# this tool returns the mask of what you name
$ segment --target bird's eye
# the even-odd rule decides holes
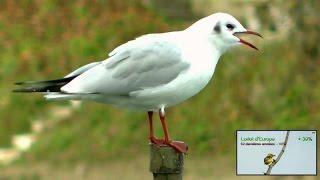
[[[227,24],[226,27],[230,30],[232,30],[236,27],[232,24]]]

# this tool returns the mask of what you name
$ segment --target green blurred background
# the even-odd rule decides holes
[[[69,102],[45,101],[41,95],[29,95],[14,94],[10,91],[16,87],[12,83],[19,81],[53,79],[62,77],[74,69],[91,62],[105,59],[110,51],[117,46],[140,35],[157,32],[164,32],[184,29],[200,18],[219,11],[230,13],[236,17],[243,25],[264,35],[264,39],[250,39],[260,48],[259,52],[243,46],[234,49],[223,56],[210,83],[202,92],[186,102],[167,110],[168,127],[172,137],[189,143],[189,155],[186,159],[185,179],[211,179],[216,176],[222,179],[235,178],[235,133],[237,129],[320,129],[320,70],[320,38],[319,1],[266,1],[245,1],[235,0],[227,1],[199,0],[129,0],[125,1],[109,0],[80,0],[76,1],[34,0],[0,0],[0,151],[15,149],[12,140],[18,134],[30,135],[35,140],[30,149],[21,154],[18,159],[6,165],[0,165],[0,177],[8,177],[32,179],[88,179],[140,179],[144,177],[151,180],[151,175],[148,171],[148,133],[147,112],[132,112],[86,101],[80,105],[73,105]],[[156,134],[161,137],[161,126],[157,123]],[[221,166],[226,166],[220,171]]]

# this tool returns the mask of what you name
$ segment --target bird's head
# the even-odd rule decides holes
[[[271,157],[277,156],[275,155],[271,153],[270,153],[266,156]]]
[[[259,33],[252,31],[248,30],[241,25],[239,21],[229,14],[225,13],[215,13],[198,21],[188,28],[192,31],[197,31],[203,35],[201,36],[206,36],[209,40],[217,49],[223,53],[229,49],[235,46],[243,44],[248,46],[254,49],[259,50],[254,45],[238,37],[238,35],[243,34],[254,35],[262,37]]]

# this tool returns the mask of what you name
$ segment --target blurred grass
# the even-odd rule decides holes
[[[28,95],[12,94],[13,83],[17,81],[51,79],[63,76],[74,69],[89,62],[105,59],[110,51],[117,46],[137,36],[148,33],[170,31],[187,27],[191,22],[168,22],[136,1],[91,1],[87,0],[75,1],[27,1],[8,1],[0,1],[0,94],[0,147],[8,146],[11,134],[29,131],[30,122],[36,117],[45,117],[47,111],[51,106],[66,105],[68,102],[47,102],[39,95]],[[316,77],[320,75],[320,71],[310,70],[310,61],[296,45],[297,38],[270,40],[266,37],[259,41],[260,52],[256,52],[246,47],[241,47],[227,53],[221,58],[212,81],[199,95],[178,106],[167,110],[169,131],[174,139],[183,140],[190,145],[190,154],[208,155],[215,154],[229,155],[235,151],[235,130],[240,129],[319,129],[320,125],[320,84]],[[147,114],[143,112],[131,112],[91,102],[85,102],[74,115],[43,134],[30,153],[24,154],[24,159],[32,161],[68,162],[81,161],[101,162],[107,159],[126,158],[124,157],[148,152],[147,139],[148,133]],[[311,61],[315,67],[320,64],[320,58]],[[161,125],[157,124],[156,131],[157,135],[161,135]]]

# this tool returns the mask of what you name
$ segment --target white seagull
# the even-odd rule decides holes
[[[185,30],[179,31],[145,35],[123,44],[114,49],[106,60],[91,63],[77,69],[61,79],[45,81],[34,81],[15,83],[18,85],[24,85],[25,87],[21,89],[14,90],[14,92],[44,92],[47,99],[64,100],[89,100],[125,108],[148,111],[150,130],[150,142],[159,145],[165,144],[172,147],[179,152],[186,153],[188,148],[186,144],[180,141],[172,141],[169,136],[165,121],[165,109],[182,102],[188,99],[201,91],[208,83],[214,73],[216,65],[221,55],[233,47],[243,44],[258,50],[255,46],[244,40],[236,36],[239,34],[250,34],[263,37],[256,32],[250,31],[245,28],[232,16],[226,13],[216,13],[199,20]],[[164,133],[164,139],[155,139],[152,119],[154,111],[158,110]]]

